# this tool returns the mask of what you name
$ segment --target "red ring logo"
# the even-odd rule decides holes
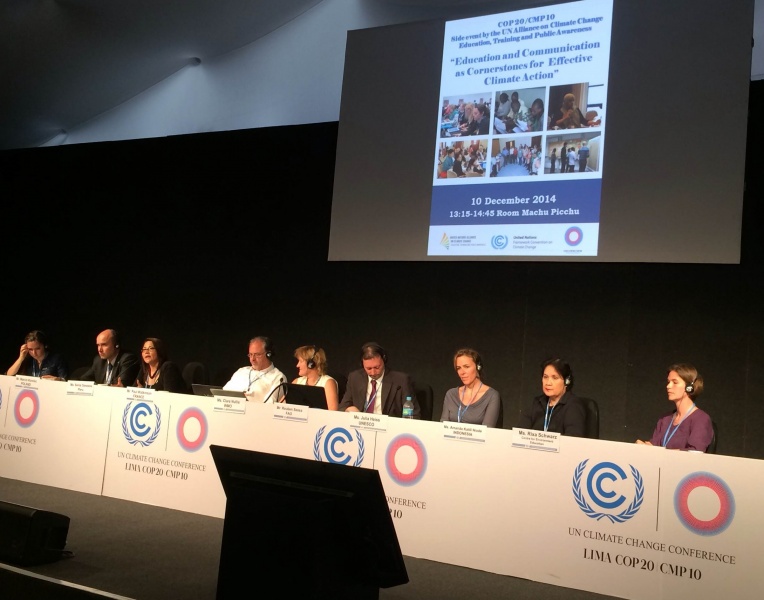
[[[180,415],[176,429],[176,433],[179,444],[187,451],[194,452],[203,446],[206,440],[208,432],[208,424],[205,416],[203,412],[197,408],[193,407],[187,409]],[[184,429],[186,424],[190,419],[195,419],[199,422],[200,430],[198,437],[194,440],[190,440],[186,437]]]
[[[689,475],[681,481],[676,490],[674,497],[675,512],[684,526],[695,533],[706,536],[716,535],[724,531],[732,522],[735,512],[735,501],[731,491],[725,482],[715,475],[705,472],[698,472]],[[719,511],[715,517],[709,520],[702,520],[693,515],[688,502],[691,492],[699,488],[706,488],[716,494],[720,504]]]
[[[39,398],[35,390],[29,389],[23,389],[16,398],[14,409],[14,417],[19,426],[24,427],[30,427],[36,420],[39,414],[40,405]],[[32,402],[32,410],[28,417],[24,417],[21,413],[21,406],[24,400],[28,400]]]
[[[420,440],[411,434],[401,434],[392,440],[387,450],[385,462],[388,475],[395,481],[401,485],[406,486],[414,485],[420,481],[426,470],[427,464],[427,455],[424,447]],[[403,473],[397,466],[395,460],[398,451],[404,447],[409,447],[416,453],[416,465],[413,471],[409,473]]]

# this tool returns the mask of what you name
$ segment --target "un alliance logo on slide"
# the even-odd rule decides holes
[[[632,518],[641,507],[644,496],[644,485],[642,477],[635,467],[629,464],[630,476],[618,465],[611,462],[600,462],[587,471],[588,458],[580,463],[574,471],[572,491],[575,501],[584,514],[598,521],[604,518],[614,523],[622,523]]]
[[[355,436],[349,430],[342,427],[335,427],[325,434],[326,426],[322,426],[318,431],[314,439],[313,450],[314,457],[316,461],[347,465],[352,463],[352,466],[360,466],[364,460],[365,444],[360,430],[355,430]]]
[[[161,413],[159,409],[156,405],[153,406],[145,402],[137,402],[134,407],[132,401],[127,404],[123,413],[122,422],[122,428],[125,439],[132,445],[145,447],[151,445],[156,439],[161,429]]]

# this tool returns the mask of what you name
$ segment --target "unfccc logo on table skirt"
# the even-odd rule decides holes
[[[208,423],[204,414],[201,410],[195,407],[192,407],[185,410],[179,417],[176,429],[176,433],[177,439],[181,447],[188,452],[195,452],[204,446],[208,433]]]
[[[362,464],[364,458],[365,446],[363,438],[359,430],[355,430],[355,436],[347,429],[340,427],[333,428],[324,436],[326,426],[322,426],[318,431],[315,438],[313,451],[315,460],[345,465],[353,461],[353,466],[358,466]]]
[[[127,404],[123,413],[122,424],[123,435],[128,442],[133,445],[148,446],[154,442],[161,429],[161,413],[159,409],[156,405],[153,406],[145,402],[140,402],[134,405],[132,401]]]
[[[697,472],[686,476],[678,485],[674,497],[674,505],[675,511],[681,523],[689,530],[699,535],[708,536],[714,536],[726,530],[733,520],[735,513],[735,499],[730,489],[724,481],[717,476],[707,472]]]
[[[385,464],[388,475],[398,484],[404,486],[412,486],[417,484],[425,474],[427,467],[427,455],[425,447],[418,438],[410,434],[400,434],[390,442],[385,455]]]
[[[29,427],[34,424],[39,414],[40,408],[40,401],[36,391],[31,389],[24,389],[17,395],[14,407],[14,417],[18,425],[25,428]]]
[[[644,486],[642,477],[637,469],[629,465],[631,477],[617,464],[610,462],[601,462],[593,466],[585,476],[585,487],[581,485],[589,458],[579,464],[574,473],[572,489],[575,501],[584,514],[591,518],[598,520],[605,518],[614,523],[622,523],[633,517],[639,510],[643,501],[644,493]]]

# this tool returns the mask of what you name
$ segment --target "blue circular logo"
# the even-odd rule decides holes
[[[569,227],[565,234],[565,239],[566,243],[570,246],[576,246],[580,244],[583,238],[583,234],[582,230],[578,227]]]
[[[494,249],[501,250],[507,247],[509,241],[508,236],[500,234],[492,237],[491,244]]]
[[[365,446],[363,438],[359,430],[355,430],[355,439],[350,430],[340,427],[332,428],[324,437],[326,426],[322,426],[317,433],[314,442],[314,457],[316,461],[326,460],[328,462],[338,464],[351,464],[359,467],[363,462],[365,451]],[[356,452],[355,459],[352,463],[354,450]]]

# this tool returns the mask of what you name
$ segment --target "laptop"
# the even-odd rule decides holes
[[[223,396],[239,398],[246,398],[246,394],[242,391],[234,390],[227,390],[217,387],[210,388],[211,396]]]
[[[286,396],[284,401],[288,404],[293,404],[326,410],[328,409],[324,387],[303,385],[291,383],[285,383],[286,389]]]
[[[194,395],[212,397],[213,395],[212,390],[211,392],[213,386],[206,384],[192,383],[192,390]]]

